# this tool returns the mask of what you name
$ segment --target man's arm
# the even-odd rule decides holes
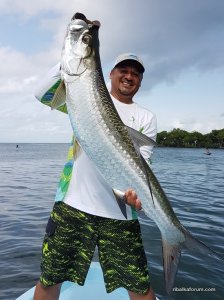
[[[155,141],[156,141],[157,133],[157,120],[155,115],[154,114],[150,122],[145,124],[141,132],[149,137]],[[145,160],[150,164],[150,159],[153,153],[153,146],[144,146],[140,148],[140,151]]]
[[[155,141],[156,141],[157,131],[157,120],[155,115],[153,113],[153,115],[150,122],[147,122],[140,131]],[[125,192],[125,196],[126,202],[127,204],[133,207],[137,210],[141,210],[142,207],[141,202],[141,201],[135,191],[131,189],[129,189]],[[150,163],[150,158],[153,152],[153,146],[144,146],[140,148],[140,151],[142,155],[149,165]]]

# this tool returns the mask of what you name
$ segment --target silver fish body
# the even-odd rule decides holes
[[[62,77],[65,83],[67,96],[66,102],[74,134],[81,147],[98,168],[103,176],[110,186],[122,191],[130,187],[137,191],[139,197],[142,201],[142,207],[146,214],[154,220],[161,229],[165,232],[169,223],[167,218],[167,225],[165,216],[160,220],[157,212],[160,206],[157,200],[158,197],[154,197],[155,204],[149,200],[151,196],[144,170],[142,168],[138,153],[136,153],[133,143],[126,128],[118,115],[105,85],[100,66],[96,62],[93,58],[88,57],[90,52],[87,44],[86,55],[82,53],[83,57],[78,57],[76,52],[75,59],[71,52],[72,48],[71,45],[73,42],[72,37],[75,24],[71,24],[66,39],[66,45],[65,50],[62,56]],[[84,29],[82,34],[76,43],[81,46],[80,40],[89,35],[89,29]],[[68,65],[72,63],[78,67],[75,73],[74,66],[69,68],[68,73]],[[153,194],[157,194],[160,190],[154,189],[152,184]],[[73,23],[80,24],[79,20]],[[76,74],[72,76],[70,74]]]
[[[100,63],[98,34],[99,22],[90,22],[84,16],[79,14],[68,26],[64,47],[62,53],[61,72],[66,91],[66,103],[75,138],[88,156],[95,164],[107,182],[112,188],[124,191],[131,187],[135,190],[141,200],[143,210],[147,216],[153,220],[161,231],[162,239],[165,277],[167,293],[171,292],[174,282],[181,251],[184,246],[191,248],[196,248],[201,252],[220,258],[215,252],[191,236],[189,232],[183,227],[174,212],[165,194],[156,177],[148,165],[142,161],[142,157],[136,146],[135,141],[127,127],[123,124],[117,112],[111,99],[105,84]]]

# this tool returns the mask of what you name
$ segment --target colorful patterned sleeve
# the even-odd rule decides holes
[[[48,90],[47,91],[42,97],[41,96],[40,102],[51,107],[51,103],[55,93],[61,81],[61,79],[60,79]],[[66,104],[64,104],[57,108],[57,110],[58,110],[67,114],[67,108]]]
[[[42,103],[50,107],[55,93],[61,82],[60,63],[59,63],[49,70],[47,74],[43,77],[39,83],[35,92],[35,97]],[[56,109],[62,112],[67,113],[67,109],[66,104],[64,104],[59,107]]]
[[[55,197],[55,201],[63,201],[65,195],[68,189],[69,184],[71,179],[74,160],[73,152],[74,144],[75,140],[73,136],[69,149],[66,164],[65,162],[64,168],[61,174],[57,189],[56,195]]]
[[[39,83],[36,89],[35,94],[36,99],[40,101],[41,103],[50,107],[54,96],[61,82],[60,62],[52,68],[48,72],[42,79]],[[72,170],[74,162],[73,151],[75,141],[73,136],[69,149],[67,159],[60,177],[55,198],[55,201],[62,201],[67,191],[72,174]],[[56,109],[62,112],[67,113],[67,108],[65,103]]]

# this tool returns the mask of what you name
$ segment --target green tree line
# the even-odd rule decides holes
[[[201,133],[196,131],[192,132],[185,131],[178,128],[176,128],[169,132],[165,131],[158,133],[157,138],[157,145],[161,147],[175,147],[202,148],[200,147],[209,148],[224,148],[224,129],[216,130],[212,130],[210,133],[204,134]]]

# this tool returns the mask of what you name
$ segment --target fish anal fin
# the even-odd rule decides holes
[[[156,144],[156,142],[152,139],[150,138],[146,135],[128,126],[126,126],[127,129],[135,145],[139,146],[137,147],[148,146],[155,146]]]
[[[62,80],[59,85],[53,97],[51,104],[51,108],[52,110],[55,109],[59,108],[61,106],[66,103],[66,91],[64,81]]]
[[[166,290],[168,294],[170,294],[172,290],[178,268],[179,261],[181,256],[182,244],[172,245],[167,241],[163,238],[162,239],[163,261],[164,272],[165,278]]]
[[[121,191],[116,189],[112,189],[112,190],[114,194],[118,205],[122,213],[127,220],[127,211],[125,199],[125,193]]]

